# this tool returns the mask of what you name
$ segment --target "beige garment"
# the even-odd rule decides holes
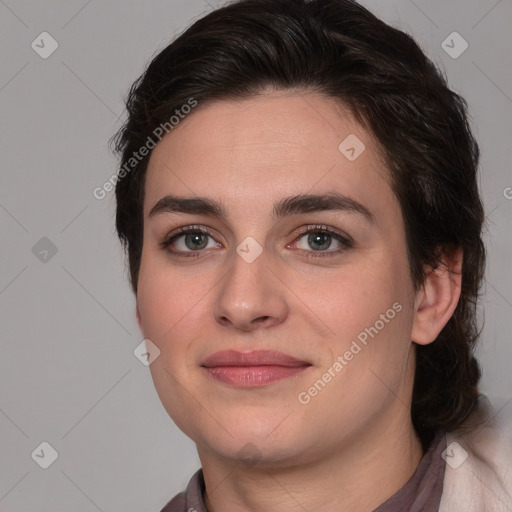
[[[512,512],[512,399],[501,408],[493,407],[485,396],[482,396],[478,411],[466,425],[466,429],[447,434],[447,446],[444,456],[446,463],[442,495],[439,512]]]

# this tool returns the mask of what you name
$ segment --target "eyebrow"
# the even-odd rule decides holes
[[[375,223],[374,215],[363,205],[350,197],[337,193],[327,193],[322,195],[306,194],[301,194],[284,198],[274,204],[272,214],[273,218],[277,219],[296,214],[301,214],[324,211],[343,211],[360,214],[370,223]],[[228,218],[227,210],[223,204],[207,197],[194,197],[190,198],[167,195],[158,200],[149,213],[150,218],[162,213],[181,213],[211,216],[224,220]]]

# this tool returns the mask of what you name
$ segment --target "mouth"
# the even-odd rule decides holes
[[[215,380],[239,387],[261,387],[274,382],[296,376],[310,367],[312,364],[280,352],[264,350],[241,352],[233,350],[226,350],[214,354],[205,359],[201,365]]]

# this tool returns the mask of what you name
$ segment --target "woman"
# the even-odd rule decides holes
[[[136,317],[146,342],[152,376],[161,401],[172,419],[196,444],[202,467],[192,478],[186,492],[173,498],[162,511],[308,510],[393,511],[512,510],[510,473],[511,449],[496,415],[491,422],[477,391],[480,371],[472,350],[477,339],[475,309],[486,257],[481,238],[483,211],[477,185],[478,148],[467,122],[464,100],[449,89],[437,70],[409,36],[387,25],[350,0],[242,0],[206,15],[155,57],[131,91],[127,103],[129,118],[116,139],[121,162],[116,188],[118,233],[128,253],[131,285],[137,299]]]

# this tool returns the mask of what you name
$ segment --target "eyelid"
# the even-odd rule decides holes
[[[305,234],[319,232],[327,234],[336,236],[342,239],[348,243],[354,244],[354,241],[351,236],[347,234],[347,233],[336,228],[325,225],[315,224],[317,225],[309,225],[303,226],[304,228],[299,234],[296,239],[297,239],[305,235]]]

